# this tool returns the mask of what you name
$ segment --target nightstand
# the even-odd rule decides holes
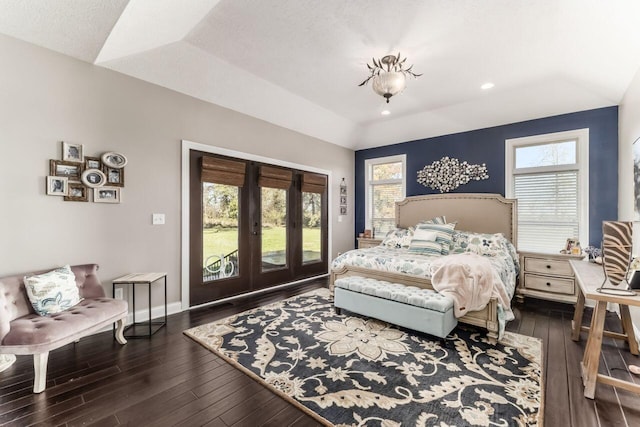
[[[573,303],[577,301],[578,290],[575,280],[574,272],[568,261],[582,259],[585,255],[552,254],[529,252],[519,252],[521,268],[519,282],[516,292],[517,298],[520,303],[524,300],[524,296],[528,296],[546,300]]]
[[[357,246],[358,249],[373,247],[380,245],[383,239],[369,238],[357,238],[358,245]]]

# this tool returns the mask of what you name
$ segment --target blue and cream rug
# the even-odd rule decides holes
[[[542,426],[543,387],[541,377],[541,340],[509,332],[497,345],[491,345],[480,330],[456,328],[445,343],[427,335],[403,329],[373,319],[335,314],[328,289],[319,289],[309,293],[187,330],[185,334],[220,356],[327,425],[346,426]]]

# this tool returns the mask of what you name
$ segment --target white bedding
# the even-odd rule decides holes
[[[383,245],[369,248],[353,250],[343,253],[332,261],[332,270],[340,269],[346,265],[383,271],[401,273],[423,277],[431,279],[430,266],[434,261],[442,257],[423,255],[409,252],[407,248],[390,248]],[[510,299],[514,296],[516,284],[517,266],[509,253],[505,252],[486,257],[499,274],[502,283]]]
[[[434,256],[418,254],[409,252],[407,248],[392,248],[382,245],[374,247],[354,250],[343,253],[332,261],[332,270],[338,270],[346,266],[353,266],[395,273],[400,273],[432,279],[432,264],[439,264],[446,258],[466,251],[462,249],[454,250],[454,254],[446,256]],[[498,317],[500,325],[500,334],[501,336],[507,321],[514,319],[508,302],[512,299],[515,292],[516,282],[519,266],[516,252],[512,245],[507,242],[504,247],[497,248],[493,247],[481,254],[490,263],[501,286],[508,299],[505,304],[505,298],[499,299],[498,310]]]

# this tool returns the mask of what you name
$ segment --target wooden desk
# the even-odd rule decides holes
[[[603,336],[628,341],[631,354],[638,355],[638,346],[634,332],[629,311],[629,306],[640,306],[640,296],[620,296],[601,293],[596,291],[602,284],[604,280],[603,266],[583,261],[571,260],[570,264],[574,270],[579,289],[572,327],[572,338],[575,342],[580,340],[580,331],[589,331],[587,343],[581,365],[581,369],[584,388],[584,396],[593,400],[595,394],[596,382],[599,382],[640,394],[640,385],[618,379],[598,373],[598,369],[601,351]],[[623,334],[604,330],[604,324],[606,313],[607,303],[619,303]],[[584,310],[585,299],[594,300],[596,304],[591,321],[590,327],[582,327],[582,318]]]

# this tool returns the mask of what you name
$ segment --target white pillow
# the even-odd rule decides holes
[[[75,276],[69,265],[65,266],[49,272],[38,275],[23,278],[28,297],[35,311],[41,316],[45,316],[61,312],[77,304],[81,301],[78,288],[76,284]]]
[[[424,241],[428,241],[435,242],[439,234],[435,231],[419,229],[419,228],[414,231],[414,239]]]

